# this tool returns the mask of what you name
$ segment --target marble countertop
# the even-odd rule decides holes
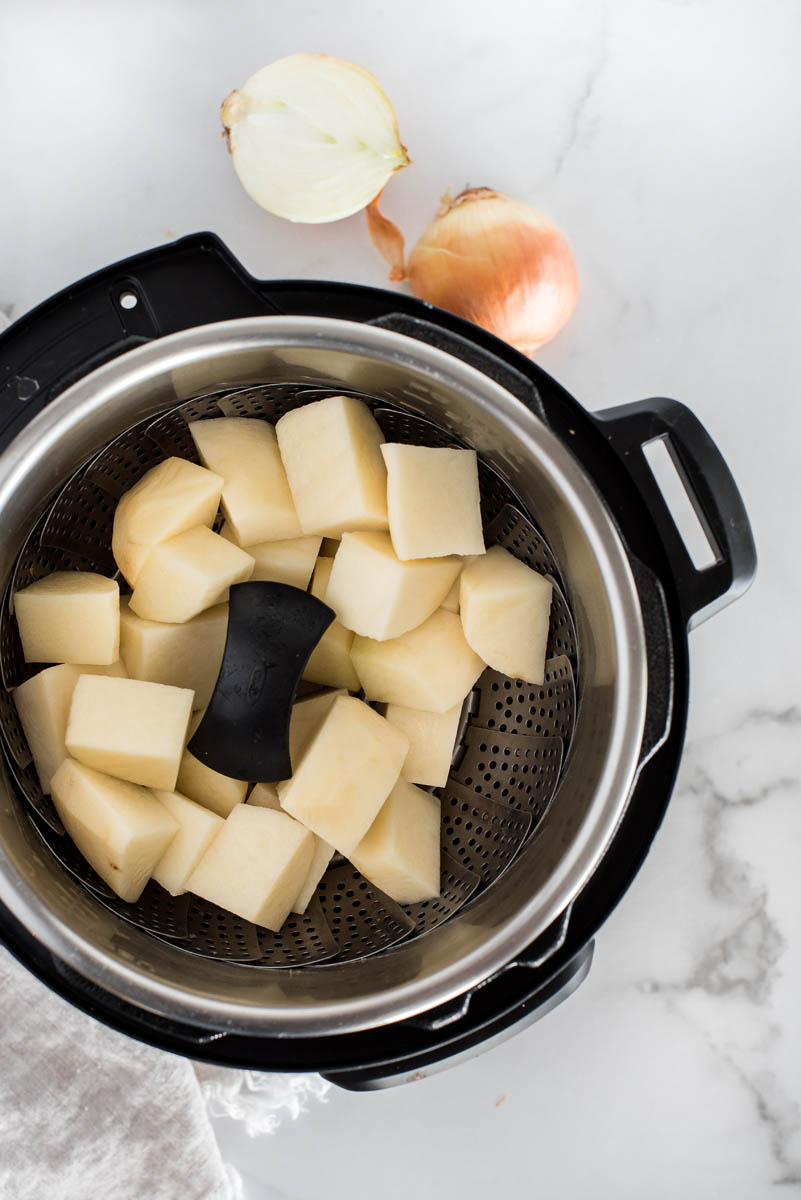
[[[416,238],[446,187],[483,183],[533,201],[560,222],[574,247],[581,284],[581,300],[571,325],[536,358],[590,409],[660,394],[674,396],[692,407],[714,435],[742,489],[761,554],[758,580],[745,598],[692,633],[692,696],[685,757],[674,799],[649,859],[599,937],[590,978],[564,1006],[502,1047],[416,1085],[366,1096],[330,1091],[268,1137],[249,1138],[243,1125],[220,1117],[213,1123],[223,1157],[242,1175],[245,1200],[363,1197],[482,1200],[494,1188],[512,1196],[758,1200],[801,1193],[801,876],[801,737],[798,516],[801,511],[799,317],[801,160],[799,156],[801,7],[793,0],[543,0],[535,5],[519,0],[411,0],[392,8],[351,0],[221,6],[208,0],[66,5],[2,6],[0,311],[11,319],[76,278],[109,262],[197,229],[213,229],[256,275],[321,277],[384,285],[386,275],[358,217],[332,226],[291,226],[260,212],[239,188],[219,135],[216,111],[221,98],[263,63],[299,49],[321,49],[372,68],[392,97],[415,164],[388,188],[385,210]]]

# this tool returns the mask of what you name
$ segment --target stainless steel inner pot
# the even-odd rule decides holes
[[[432,421],[473,447],[504,479],[536,521],[557,560],[575,623],[579,654],[578,709],[568,762],[556,795],[533,839],[498,880],[461,912],[422,936],[362,960],[329,965],[324,969],[250,970],[237,964],[187,955],[114,916],[32,842],[7,775],[0,799],[0,901],[61,961],[104,990],[155,1013],[211,1029],[289,1036],[312,1036],[371,1028],[418,1014],[457,996],[499,970],[565,913],[608,847],[635,781],[642,739],[648,681],[642,613],[627,556],[600,494],[565,446],[520,401],[478,371],[439,350],[391,331],[343,321],[297,317],[257,317],[198,327],[135,350],[87,376],[56,399],[21,432],[0,458],[0,578],[7,579],[27,534],[57,488],[85,461],[133,424],[199,395],[225,387],[286,383],[364,392]]]

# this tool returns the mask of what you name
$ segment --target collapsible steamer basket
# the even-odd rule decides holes
[[[590,966],[593,935],[635,875],[664,812],[678,765],[687,710],[687,628],[742,593],[756,569],[753,542],[739,493],[716,447],[691,412],[674,401],[653,400],[591,416],[531,362],[472,325],[401,295],[341,284],[254,281],[212,235],[198,235],[102,271],[47,302],[0,337],[0,566],[5,593],[0,614],[0,730],[4,767],[0,784],[0,935],[10,949],[49,985],[98,1018],[156,1045],[222,1063],[268,1069],[316,1069],[352,1088],[415,1077],[546,1012],[578,985]],[[327,871],[308,910],[274,935],[191,895],[173,898],[152,881],[134,906],[118,900],[78,854],[38,785],[9,691],[35,670],[23,663],[13,613],[13,591],[56,569],[89,569],[112,575],[111,524],[117,500],[147,469],[171,454],[196,458],[187,422],[226,414],[276,420],[287,410],[331,394],[357,395],[370,406],[389,441],[477,449],[486,544],[499,544],[554,581],[554,599],[545,683],[537,688],[486,670],[465,703],[450,778],[442,789],[442,896],[421,904],[398,906],[341,859]],[[717,556],[711,568],[695,570],[641,450],[656,437],[668,445]]]

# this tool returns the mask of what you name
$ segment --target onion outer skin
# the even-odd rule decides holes
[[[486,187],[467,190],[453,199],[445,196],[439,213],[410,253],[405,273],[415,296],[472,321],[529,355],[550,340],[566,325],[578,300],[578,276],[569,243],[556,225],[537,209]]]

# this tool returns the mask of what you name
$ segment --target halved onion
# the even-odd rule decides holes
[[[392,174],[410,163],[399,137],[394,107],[374,77],[359,66],[329,55],[297,54],[279,60],[256,72],[241,89],[233,91],[222,104],[221,115],[237,175],[248,194],[266,211],[295,222],[318,223],[342,219],[362,209],[376,197]]]

